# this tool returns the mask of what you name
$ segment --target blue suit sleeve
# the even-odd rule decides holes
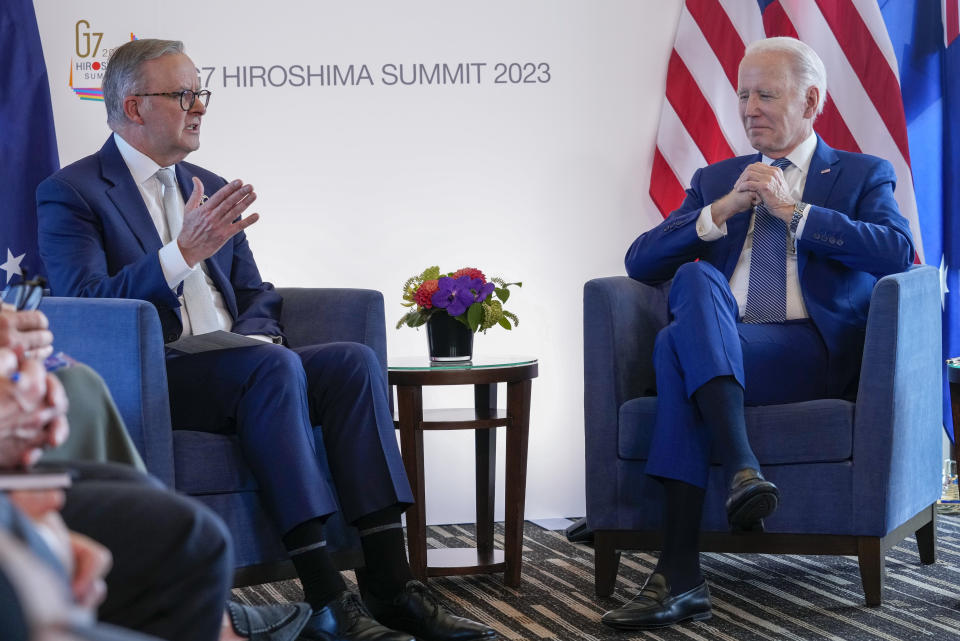
[[[271,283],[263,281],[251,251],[244,232],[240,232],[233,239],[233,251],[230,278],[236,298],[238,314],[232,328],[233,332],[241,334],[259,334],[285,337],[279,321],[282,305],[282,299]]]
[[[168,287],[162,272],[157,252],[148,252],[123,265],[111,276],[105,247],[104,231],[99,217],[73,185],[56,177],[51,177],[40,183],[37,192],[39,245],[42,259],[56,295],[67,296],[142,299],[163,307],[179,307],[179,302],[175,293]]]
[[[908,222],[901,214],[893,195],[896,179],[893,167],[886,160],[876,159],[860,182],[860,193],[849,195],[855,202],[847,212],[811,205],[803,235],[798,242],[796,249],[837,261],[854,270],[866,272],[878,277],[905,271],[914,261],[915,250]]]
[[[683,264],[701,257],[702,251],[707,243],[699,238],[696,227],[696,222],[705,203],[700,188],[701,170],[697,170],[691,181],[691,186],[686,191],[686,196],[681,206],[655,227],[638,237],[628,249],[625,259],[626,272],[630,277],[648,284],[657,284],[671,279],[678,268]]]

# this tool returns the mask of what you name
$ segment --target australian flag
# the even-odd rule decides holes
[[[940,267],[943,317],[943,359],[960,356],[960,0],[905,2],[901,0],[880,1],[881,10],[898,60],[901,88],[911,154],[914,186],[926,262]],[[949,392],[946,388],[947,374],[944,370],[944,418],[948,434],[953,439]]]
[[[0,73],[0,196],[0,290],[21,280],[25,272],[31,277],[43,272],[37,245],[37,229],[35,191],[38,183],[58,169],[58,157],[48,79],[32,0],[1,0],[0,5],[0,48],[4,54],[3,69]]]

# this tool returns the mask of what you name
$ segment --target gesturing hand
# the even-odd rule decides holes
[[[777,167],[760,162],[756,162],[747,166],[737,181],[735,190],[754,194],[753,205],[763,202],[770,213],[782,219],[786,222],[790,222],[794,210],[795,204],[781,169]]]
[[[719,226],[733,216],[763,202],[771,213],[789,223],[793,214],[795,203],[780,168],[757,161],[747,166],[738,178],[730,192],[712,204],[711,213],[715,224]]]
[[[183,226],[177,239],[178,245],[187,264],[191,267],[213,255],[233,236],[254,223],[259,219],[259,214],[254,213],[243,219],[238,219],[257,197],[251,185],[244,185],[241,180],[235,180],[222,187],[207,200],[203,201],[204,188],[199,178],[193,177],[194,189],[184,208]]]

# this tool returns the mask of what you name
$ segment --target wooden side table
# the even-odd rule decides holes
[[[398,360],[388,366],[388,382],[397,388],[398,409],[395,423],[400,432],[402,456],[415,501],[407,513],[407,529],[410,566],[415,577],[441,576],[504,572],[505,584],[519,586],[522,553],[529,419],[532,379],[538,375],[537,359],[521,358],[433,364],[424,358]],[[475,429],[477,547],[427,550],[424,495],[423,430]],[[496,444],[496,427],[506,427],[505,550],[495,550],[493,544]],[[474,385],[474,408],[460,409],[423,410],[422,389],[425,385]],[[507,410],[497,409],[497,383],[507,383]]]
[[[960,358],[952,358],[947,360],[947,366],[951,405],[951,410],[953,422],[953,432],[954,438],[951,447],[952,454],[957,467],[957,473],[960,474]]]

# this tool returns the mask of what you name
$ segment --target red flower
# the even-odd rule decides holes
[[[479,279],[485,283],[487,279],[481,270],[475,268],[467,267],[454,272],[451,277],[456,279],[462,276],[468,276],[473,279]]]
[[[415,303],[421,307],[429,309],[433,307],[431,300],[432,295],[438,290],[438,280],[427,280],[422,283],[413,296]]]

